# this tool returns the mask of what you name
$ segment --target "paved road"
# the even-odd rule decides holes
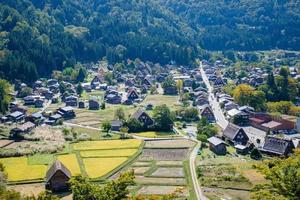
[[[203,68],[202,64],[200,64],[200,69],[202,77],[202,78],[204,82],[207,87],[209,95],[209,102],[212,109],[214,113],[216,119],[216,123],[224,130],[228,124],[228,122],[225,117],[216,98],[214,96],[213,92],[213,88],[210,83],[207,76],[204,71]]]

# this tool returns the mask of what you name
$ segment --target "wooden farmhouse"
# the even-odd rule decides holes
[[[71,173],[61,162],[57,160],[49,169],[47,172],[46,177],[46,184],[45,186],[47,190],[50,190],[56,192],[68,191],[69,190],[68,181],[69,181],[71,177]]]

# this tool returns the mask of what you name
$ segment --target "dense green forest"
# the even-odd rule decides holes
[[[300,36],[300,2],[296,0],[193,0],[187,1],[183,0],[0,0],[0,78],[5,78],[10,80],[19,79],[29,83],[43,76],[49,76],[53,70],[61,70],[65,68],[74,66],[77,61],[84,62],[96,61],[105,56],[111,64],[128,58],[133,59],[137,58],[163,64],[167,63],[173,60],[179,64],[190,65],[203,49],[214,50],[249,50],[278,48],[299,50]]]

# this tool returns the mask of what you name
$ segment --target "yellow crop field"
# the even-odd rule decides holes
[[[79,165],[75,154],[69,154],[65,155],[60,155],[56,158],[60,161],[69,169],[72,175],[73,176],[80,175],[81,173],[80,167]]]
[[[138,150],[139,149],[115,149],[113,150],[98,150],[80,151],[80,153],[81,157],[85,158],[94,157],[129,157],[135,154]]]
[[[120,157],[118,158],[84,158],[83,161],[85,169],[89,178],[99,178],[105,175],[119,166],[127,160],[128,159],[124,157]]]
[[[141,137],[156,138],[161,138],[165,137],[178,136],[171,132],[160,132],[150,131],[146,131],[148,132],[143,132],[135,134],[136,135]]]
[[[45,165],[28,165],[27,158],[25,157],[14,157],[12,158],[4,158],[0,159],[0,162],[3,163],[4,167],[5,167],[5,171],[8,175],[8,180],[11,181],[26,181],[30,180],[43,179],[45,176],[47,170],[47,166]]]
[[[94,141],[86,141],[77,143],[73,145],[74,150],[93,150],[114,149],[120,149],[137,148],[140,146],[142,141],[141,140],[133,139],[129,139],[127,140],[112,140]]]

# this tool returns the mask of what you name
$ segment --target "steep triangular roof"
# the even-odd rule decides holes
[[[57,159],[49,169],[47,172],[46,177],[46,182],[48,182],[53,176],[57,171],[61,171],[63,173],[69,178],[71,178],[71,172],[59,161]]]

